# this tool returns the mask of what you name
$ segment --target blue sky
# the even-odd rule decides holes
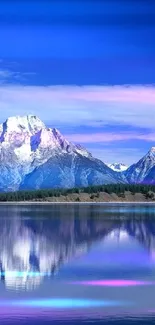
[[[86,147],[97,157],[107,162],[121,161],[128,164],[135,162],[148,151],[150,147],[155,145],[154,137],[155,99],[155,47],[154,43],[155,35],[155,2],[142,0],[137,1],[109,0],[85,0],[73,1],[61,0],[53,1],[41,0],[35,1],[1,0],[0,5],[0,37],[1,41],[0,54],[0,118],[1,122],[9,116],[19,114],[36,114],[49,125],[57,127],[71,140],[79,142]]]

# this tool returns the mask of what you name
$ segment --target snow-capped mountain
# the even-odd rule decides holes
[[[155,180],[155,147],[152,147],[150,151],[137,163],[129,167],[120,163],[116,163],[107,165],[98,159],[94,158],[87,150],[79,145],[76,145],[70,142],[55,128],[48,128],[38,117],[31,115],[26,116],[16,116],[8,118],[4,123],[0,125],[0,191],[12,191],[20,189],[33,189],[59,187],[63,187],[67,188],[94,185],[113,183],[149,183],[154,184]]]
[[[126,165],[122,163],[115,163],[111,164],[108,164],[107,163],[108,167],[117,172],[121,172],[127,170],[129,166]]]
[[[145,156],[141,159],[135,164],[131,165],[124,173],[124,174],[126,178],[129,183],[143,183],[143,182],[147,183],[152,183],[155,178],[155,147],[152,147]]]
[[[31,188],[56,187],[68,187],[94,185],[108,183],[114,183],[121,182],[121,177],[118,177],[118,175],[99,160],[94,158],[87,150],[79,145],[75,145],[65,139],[63,135],[56,129],[47,128],[43,122],[38,117],[31,115],[21,117],[17,116],[8,118],[4,123],[0,125],[0,191],[18,190],[20,188]]]

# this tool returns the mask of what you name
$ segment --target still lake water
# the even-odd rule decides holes
[[[0,287],[0,324],[26,324],[30,325],[57,324],[80,324],[84,323],[99,324],[155,324],[155,205],[151,204],[89,204],[39,205],[0,205],[0,274],[1,278]]]

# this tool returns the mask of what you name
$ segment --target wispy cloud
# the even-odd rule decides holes
[[[113,124],[117,123],[126,124],[133,126],[140,127],[154,128],[155,114],[155,86],[142,85],[132,86],[85,86],[81,87],[75,86],[49,86],[45,87],[41,86],[32,86],[10,85],[5,84],[0,86],[0,105],[1,121],[11,115],[35,114],[45,121],[52,124],[79,125],[96,125],[96,121],[102,121],[102,124]]]
[[[8,82],[9,79],[13,77],[15,73],[9,70],[5,69],[4,70],[0,70],[0,83],[3,83]]]
[[[64,96],[67,98],[78,100],[82,100],[87,102],[91,101],[92,102],[110,102],[131,103],[138,103],[151,104],[155,104],[155,88],[153,87],[136,85],[138,86],[125,85],[127,86],[98,86],[80,87],[72,88],[72,92],[66,92]]]
[[[7,79],[11,76],[12,76],[12,72],[11,72],[8,70],[0,70],[0,78]]]
[[[0,85],[0,118],[2,123],[8,116],[33,114],[38,116],[48,125],[52,127],[59,127],[65,130],[65,135],[70,141],[84,144],[93,155],[108,163],[118,161],[128,164],[134,163],[144,155],[151,145],[154,145],[155,141],[154,120],[155,122],[155,86],[144,86],[140,85],[134,86],[86,86],[80,87],[76,86],[25,86],[16,84],[12,85],[7,83]],[[134,147],[135,142],[140,143],[144,143],[139,149]],[[126,141],[130,147],[126,149]],[[0,73],[4,77],[5,73]],[[73,131],[69,132],[70,127]]]
[[[100,133],[93,133],[93,137],[91,134],[81,134],[83,133],[77,134],[69,134],[65,136],[69,139],[71,140],[69,141],[84,143],[93,143],[112,142],[117,141],[136,140],[140,140],[149,141],[155,142],[155,132],[153,133],[154,132],[147,134],[141,134],[128,132],[124,132],[119,134],[117,134],[113,132],[104,132]]]
[[[35,74],[31,72],[26,72],[22,73],[18,71],[13,71],[9,69],[0,69],[0,84],[4,84],[6,87],[6,84],[10,83],[13,84],[22,84],[20,83],[26,81],[27,77],[28,77]]]

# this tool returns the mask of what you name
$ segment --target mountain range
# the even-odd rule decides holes
[[[16,116],[8,118],[4,123],[0,125],[0,191],[12,191],[26,189],[57,188],[64,188],[81,187],[95,185],[114,183],[148,183],[155,184],[155,146],[137,163],[127,168],[121,164],[106,165],[103,161],[93,157],[87,150],[79,145],[74,144],[70,142],[55,128],[48,128],[38,117],[31,115],[25,116]]]

